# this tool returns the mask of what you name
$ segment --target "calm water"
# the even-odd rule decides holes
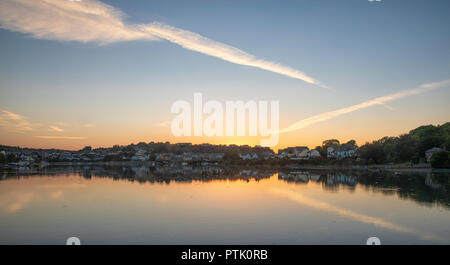
[[[160,168],[156,170],[145,168],[116,168],[87,167],[83,168],[54,168],[41,171],[30,171],[0,173],[0,244],[64,244],[67,237],[78,236],[84,244],[365,244],[367,237],[378,236],[383,244],[450,244],[450,174],[405,174],[333,171],[265,171],[252,169],[194,168]]]

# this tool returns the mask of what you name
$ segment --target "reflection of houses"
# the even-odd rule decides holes
[[[137,178],[143,178],[148,176],[150,171],[149,172],[149,168],[145,167],[132,167],[131,169],[134,173]]]
[[[320,179],[321,175],[319,174],[315,174],[311,173],[310,175],[309,173],[309,179],[315,182],[318,182]]]
[[[328,185],[331,186],[339,184],[345,184],[351,186],[355,186],[357,183],[357,178],[352,176],[341,174],[331,174],[331,173],[327,175],[326,182],[327,187]]]
[[[434,181],[433,182],[433,178],[432,174],[428,173],[425,179],[425,185],[427,185],[429,187],[433,189],[437,189],[441,188],[441,185],[438,183]]]
[[[296,172],[296,171],[294,172],[284,173],[280,172],[278,176],[279,178],[289,182],[300,182],[305,183],[309,182],[310,177],[309,176],[309,172],[305,171],[300,171]]]
[[[425,151],[425,153],[426,161],[429,162],[431,161],[431,158],[433,154],[439,151],[443,151],[441,150],[443,149],[436,147],[429,149]]]
[[[342,159],[350,157],[354,157],[358,148],[357,146],[349,144],[343,144],[345,145],[337,146],[332,146],[327,148],[327,158]]]

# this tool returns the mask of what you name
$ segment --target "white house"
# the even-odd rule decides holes
[[[305,159],[309,156],[308,155],[309,148],[305,146],[298,146],[296,147],[289,147],[284,149],[280,149],[278,152],[278,156],[281,158],[287,157],[292,158],[296,158]]]
[[[313,159],[320,158],[321,156],[319,152],[320,151],[318,151],[314,149],[315,150],[310,150],[308,153],[308,158]]]
[[[425,155],[427,163],[428,161],[429,163],[433,154],[439,151],[442,151],[443,149],[436,147],[429,149],[425,151]]]
[[[240,152],[239,156],[241,159],[246,160],[253,160],[258,159],[258,155],[253,153],[254,154],[241,154]]]
[[[351,157],[355,156],[356,152],[358,149],[358,147],[353,145],[347,144],[339,146],[331,146],[327,148],[327,158],[343,159],[344,158]]]
[[[145,161],[149,159],[149,156],[145,150],[141,149],[139,149],[131,158],[132,161]]]

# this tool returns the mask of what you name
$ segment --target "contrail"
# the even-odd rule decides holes
[[[209,39],[190,31],[184,30],[160,23],[154,23],[146,25],[142,25],[140,29],[153,35],[177,44],[187,49],[219,58],[226,61],[241,65],[250,66],[273,72],[293,78],[302,80],[308,83],[317,85],[325,88],[329,88],[327,86],[298,70],[278,64],[274,62],[259,59],[254,56],[234,47]]]
[[[436,88],[445,87],[450,85],[450,80],[445,80],[445,81],[426,84],[423,84],[417,88],[414,89],[401,91],[396,93],[385,96],[380,97],[373,99],[351,106],[328,112],[313,116],[294,123],[287,127],[278,131],[272,133],[284,133],[293,131],[298,130],[319,122],[328,120],[339,116],[345,114],[376,105],[383,105],[387,102],[413,95],[421,94]]]
[[[297,79],[322,87],[327,88],[327,86],[311,77],[301,71],[273,62],[260,59],[237,48],[209,39],[198,34],[161,23],[156,22],[144,25],[129,24],[124,22],[124,14],[119,10],[111,6],[96,0],[71,1],[55,0],[0,0],[0,28],[27,34],[33,38],[62,41],[69,41],[92,42],[103,44],[124,41],[131,41],[140,39],[154,41],[163,39],[179,45],[184,48],[218,58],[236,64],[254,67]]]
[[[71,136],[35,136],[33,137],[42,139],[59,140],[82,140],[87,139],[87,137]]]

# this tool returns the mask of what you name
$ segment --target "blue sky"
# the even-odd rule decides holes
[[[171,130],[157,125],[172,118],[169,106],[178,99],[192,100],[193,92],[203,92],[205,99],[228,100],[280,100],[281,127],[308,117],[407,89],[413,89],[423,84],[450,79],[450,1],[394,1],[370,2],[362,0],[344,1],[235,1],[156,1],[112,0],[103,2],[126,13],[125,22],[132,24],[159,22],[196,33],[208,38],[237,48],[258,57],[300,70],[334,89],[328,89],[283,75],[252,67],[239,65],[183,48],[165,40],[155,41],[137,40],[100,44],[93,42],[64,41],[33,37],[23,33],[0,28],[0,109],[21,115],[31,124],[36,124],[36,130],[18,133],[5,127],[0,127],[0,143],[73,148],[87,144],[95,146],[165,139]],[[450,94],[447,87],[388,103],[392,110],[378,106],[344,116],[303,131],[292,132],[280,139],[282,145],[316,145],[334,133],[338,136],[365,141],[386,135],[399,134],[422,124],[447,122],[450,112],[447,104]],[[56,124],[63,128],[65,134],[87,136],[83,141],[53,141],[37,139],[32,136],[47,134],[46,127]]]

